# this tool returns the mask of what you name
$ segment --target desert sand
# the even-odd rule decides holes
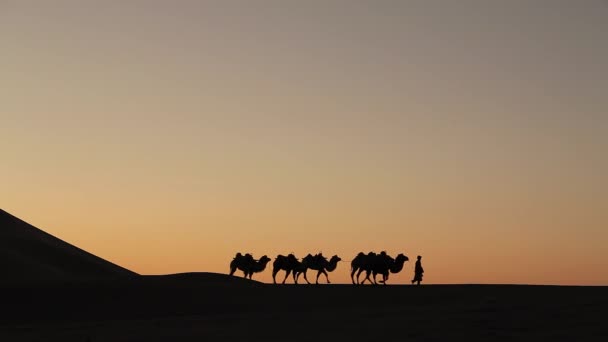
[[[97,278],[116,278],[133,276],[135,273],[96,256],[68,243],[41,230],[0,209],[0,265],[3,276],[3,283],[10,281],[19,282]]]
[[[158,276],[141,276],[94,256],[28,225],[4,212],[0,212],[0,255],[4,272],[0,285],[1,300],[0,341],[114,341],[322,341],[337,340],[360,341],[444,341],[457,338],[472,341],[601,341],[608,338],[608,327],[605,320],[608,306],[608,287],[529,286],[525,285],[411,285],[363,286],[339,284],[303,285],[273,285],[212,273],[193,273]]]

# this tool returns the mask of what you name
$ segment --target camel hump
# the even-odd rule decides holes
[[[319,261],[327,261],[327,258],[326,257],[321,254],[323,253],[320,253],[316,255],[315,258]]]

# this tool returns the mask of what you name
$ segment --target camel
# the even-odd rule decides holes
[[[366,280],[373,284],[377,285],[376,275],[380,274],[384,277],[380,282],[386,285],[386,282],[389,278],[389,273],[398,273],[403,269],[405,262],[409,260],[408,257],[401,253],[394,259],[388,255],[384,251],[379,254],[372,252],[368,253],[367,255],[361,252],[351,261],[351,279],[354,284],[359,284],[359,276],[364,270],[366,273],[366,277],[360,284],[364,284]],[[373,282],[369,279],[371,273],[373,276]],[[355,272],[357,271],[356,282],[354,276]]]
[[[373,257],[375,257],[376,253],[370,252],[366,254],[360,251],[355,258],[351,262],[351,279],[353,284],[359,284],[359,277],[362,272],[367,270],[371,270],[371,266],[368,261]],[[358,270],[357,276],[355,281],[354,275]]]
[[[293,271],[294,284],[297,284],[296,273],[295,269],[300,267],[300,261],[296,258],[294,254],[290,254],[286,256],[282,255],[278,255],[275,259],[273,263],[273,268],[272,275],[274,284],[276,284],[276,276],[278,272],[282,270],[286,271],[286,275],[282,282],[283,285],[289,276]]]
[[[252,274],[261,272],[265,270],[267,263],[272,260],[268,256],[264,255],[260,259],[256,261],[251,254],[248,253],[244,255],[238,252],[232,261],[231,260],[230,267],[230,277],[234,274],[237,269],[241,270],[244,274],[244,278],[252,279]]]
[[[301,264],[295,271],[296,273],[295,277],[296,282],[300,274],[302,274],[309,285],[310,283],[307,278],[307,270],[312,269],[317,271],[316,284],[318,284],[318,280],[321,274],[324,274],[326,277],[327,283],[330,283],[327,272],[333,272],[337,267],[337,263],[342,260],[339,256],[335,255],[331,257],[329,261],[320,253],[314,256],[310,254],[303,258]]]

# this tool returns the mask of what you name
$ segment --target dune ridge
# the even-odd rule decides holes
[[[504,285],[396,285],[364,286],[348,284],[274,285],[220,273],[194,272],[160,275],[139,275],[78,248],[0,210],[0,265],[4,271],[0,284],[0,341],[59,341],[63,342],[102,341],[188,341],[211,340],[234,341],[289,341],[332,340],[367,341],[371,339],[424,341],[469,340],[477,341],[502,340],[534,341],[545,340],[596,341],[608,337],[603,313],[608,305],[608,287]]]
[[[0,209],[0,266],[3,271],[3,282],[17,283],[62,281],[130,277],[137,276],[137,273],[103,259],[60,239]]]

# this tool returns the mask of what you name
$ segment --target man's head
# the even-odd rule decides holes
[[[421,260],[422,257],[419,255],[417,256],[417,260]]]

